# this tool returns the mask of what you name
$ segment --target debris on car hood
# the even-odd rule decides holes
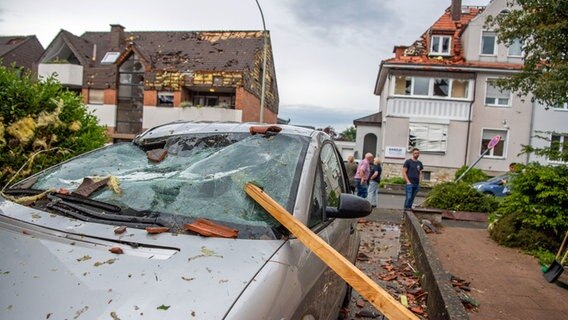
[[[273,126],[251,126],[249,129],[249,133],[250,131],[251,135],[260,134],[265,134],[268,132],[277,133],[281,131],[282,129],[281,127],[272,125]]]
[[[193,314],[196,319],[222,319],[259,270],[282,244],[282,240],[250,240],[215,238],[207,238],[191,235],[167,233],[151,236],[143,230],[130,228],[122,234],[114,234],[112,226],[103,226],[96,224],[82,224],[81,234],[66,233],[59,229],[49,229],[25,222],[16,225],[8,223],[13,219],[5,215],[7,207],[0,203],[0,262],[0,279],[5,285],[0,288],[0,319],[98,319],[107,318],[112,313],[121,319],[147,318],[181,319]],[[45,221],[55,227],[55,223],[67,218],[47,216],[35,220]],[[163,305],[170,307],[159,309]]]
[[[184,229],[187,231],[191,231],[199,234],[203,236],[212,237],[235,238],[238,236],[238,230],[226,227],[203,218],[200,218],[189,224],[184,224]]]

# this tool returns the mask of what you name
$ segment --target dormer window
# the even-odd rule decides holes
[[[433,35],[431,39],[430,55],[450,55],[451,41],[451,36],[447,36]]]

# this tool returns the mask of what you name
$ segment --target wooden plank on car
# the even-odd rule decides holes
[[[305,246],[313,252],[327,265],[333,270],[355,290],[388,318],[391,319],[411,319],[415,320],[419,319],[416,315],[402,305],[387,292],[366,275],[332,247],[289,213],[288,211],[275,201],[260,188],[252,183],[245,184],[245,192],[301,241]]]

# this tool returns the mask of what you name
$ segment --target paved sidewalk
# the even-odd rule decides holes
[[[440,234],[429,234],[428,237],[444,269],[453,275],[471,282],[471,295],[481,304],[477,311],[470,313],[470,319],[543,320],[568,319],[568,290],[547,282],[544,278],[537,259],[533,257],[522,253],[518,250],[497,245],[489,236],[488,231],[481,224],[481,228],[463,227],[454,225],[442,228]]]

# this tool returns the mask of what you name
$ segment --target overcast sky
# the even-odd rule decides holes
[[[339,132],[352,124],[354,119],[378,112],[379,100],[373,93],[380,62],[391,57],[394,45],[410,45],[450,6],[450,0],[259,0],[264,14],[267,30],[270,30],[280,99],[279,118],[291,119],[292,123],[324,127],[330,124]],[[62,28],[78,36],[87,31],[110,31],[110,24],[122,24],[127,31],[144,31],[245,30],[262,30],[262,20],[255,0],[174,0],[156,1],[145,0],[131,1],[99,0],[95,1],[59,0],[42,1],[32,0],[0,0],[0,35],[36,35],[45,48]],[[463,5],[487,5],[490,0],[463,0]]]

